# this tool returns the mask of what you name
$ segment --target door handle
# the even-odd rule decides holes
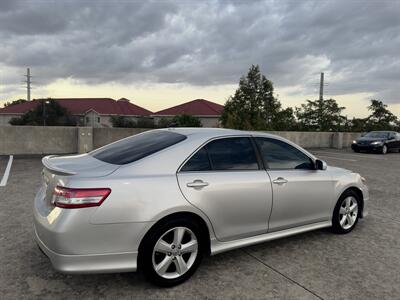
[[[201,180],[199,180],[197,179],[192,182],[186,184],[188,185],[186,185],[187,187],[196,188],[194,189],[198,188],[202,188],[209,185],[208,183]]]
[[[282,177],[278,177],[277,179],[273,180],[273,183],[276,184],[280,185],[284,184],[288,182],[288,180],[286,180],[286,179]]]

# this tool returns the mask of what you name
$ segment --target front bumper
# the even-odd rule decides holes
[[[361,218],[366,218],[364,217],[368,216],[369,212],[368,207],[369,209],[369,191],[367,186],[365,184],[361,189],[363,196],[363,207],[361,215]]]
[[[382,151],[383,145],[372,145],[370,144],[368,145],[352,144],[351,147],[353,150],[358,151],[376,152],[378,152]]]

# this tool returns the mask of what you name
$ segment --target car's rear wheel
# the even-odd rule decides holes
[[[360,215],[360,201],[359,196],[356,192],[352,190],[348,190],[342,194],[337,203],[334,210],[332,218],[332,230],[337,233],[344,234],[349,232],[353,230],[357,223]]]
[[[179,219],[177,220],[171,220],[161,224],[154,229],[145,239],[139,253],[139,266],[149,280],[155,284],[161,286],[173,286],[181,283],[188,279],[195,271],[200,264],[203,254],[203,243],[200,232],[200,227],[193,221],[189,219]]]

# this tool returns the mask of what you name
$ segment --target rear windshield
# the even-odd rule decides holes
[[[147,132],[129,137],[95,150],[89,153],[92,156],[97,159],[111,164],[122,165],[133,162],[171,146],[180,142],[186,139],[186,136],[178,133],[162,130],[156,130]]]

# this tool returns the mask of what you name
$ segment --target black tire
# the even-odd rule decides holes
[[[171,287],[182,283],[188,279],[193,275],[200,264],[205,251],[205,242],[202,237],[200,226],[193,220],[189,218],[183,218],[182,217],[175,219],[171,219],[156,225],[149,232],[145,237],[139,249],[138,262],[138,267],[144,274],[149,281],[158,286],[167,287]],[[157,273],[153,264],[153,251],[157,242],[158,242],[161,237],[173,229],[179,227],[183,227],[189,229],[196,237],[198,245],[197,255],[193,263],[188,270],[177,278],[164,278]],[[175,268],[175,263],[171,263],[171,268]],[[167,254],[161,254],[165,258]]]
[[[356,153],[359,153],[361,151],[358,149],[354,149],[352,150]]]
[[[347,190],[342,194],[337,202],[333,213],[332,220],[332,226],[331,228],[334,233],[341,234],[345,234],[350,232],[354,229],[357,224],[360,217],[362,205],[361,207],[361,200],[359,196],[355,191],[351,190]],[[346,228],[346,223],[342,225],[341,225],[340,221],[343,217],[340,212],[342,206],[348,197],[351,197],[355,199],[357,203],[357,213],[353,213],[353,217],[355,216],[354,224],[353,224],[348,228]]]

